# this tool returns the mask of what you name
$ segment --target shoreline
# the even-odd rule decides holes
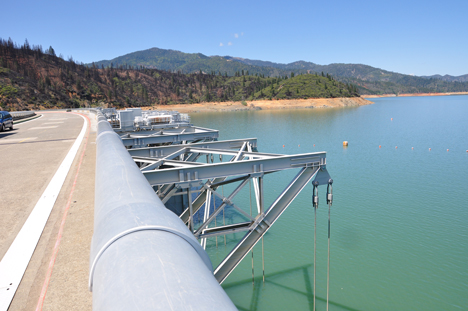
[[[270,100],[244,101],[248,104],[244,105],[240,102],[209,102],[190,104],[164,105],[157,105],[146,107],[140,107],[144,110],[175,110],[182,113],[210,112],[219,111],[234,111],[257,110],[299,109],[310,108],[335,108],[359,106],[373,104],[373,102],[361,97],[355,97],[353,98],[335,98],[303,99],[281,100]]]
[[[433,96],[441,96],[462,95],[468,95],[468,92],[450,92],[446,93],[418,93],[398,94],[399,95],[393,94],[372,95],[361,95],[361,98],[371,98],[392,97],[412,97]]]

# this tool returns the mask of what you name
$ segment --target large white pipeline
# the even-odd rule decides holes
[[[180,219],[165,207],[136,165],[124,146],[119,136],[114,132],[104,116],[98,111],[98,134],[97,138],[94,233],[91,248],[89,286],[93,293],[93,310],[238,310],[213,276],[211,260],[192,234]]]

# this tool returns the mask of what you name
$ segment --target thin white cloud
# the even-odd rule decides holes
[[[222,43],[219,44],[220,48],[221,47],[225,45]]]
[[[232,42],[228,42],[228,46],[234,45],[232,43]]]
[[[243,34],[245,33],[241,32],[241,36],[245,35]]]
[[[239,38],[239,34],[235,33],[234,36],[235,38]]]

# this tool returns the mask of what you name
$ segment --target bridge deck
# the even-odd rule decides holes
[[[82,129],[83,120],[80,116],[70,113],[44,113],[41,118],[15,125],[15,130],[0,133],[0,155],[2,171],[0,182],[0,197],[2,201],[0,205],[0,257],[2,259],[49,183]],[[89,250],[93,229],[94,184],[96,127],[94,116],[90,113],[91,126],[88,130],[89,138],[64,226],[60,244],[43,305],[43,310],[92,310],[91,294],[87,288],[89,261]],[[45,287],[44,283],[47,275],[50,270],[49,266],[60,228],[70,195],[86,140],[86,135],[76,155],[26,271],[10,306],[9,310],[35,310]]]

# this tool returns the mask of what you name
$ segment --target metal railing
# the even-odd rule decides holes
[[[15,121],[27,118],[35,115],[37,114],[33,111],[21,111],[17,112],[10,112],[10,114],[12,117],[14,121]]]

